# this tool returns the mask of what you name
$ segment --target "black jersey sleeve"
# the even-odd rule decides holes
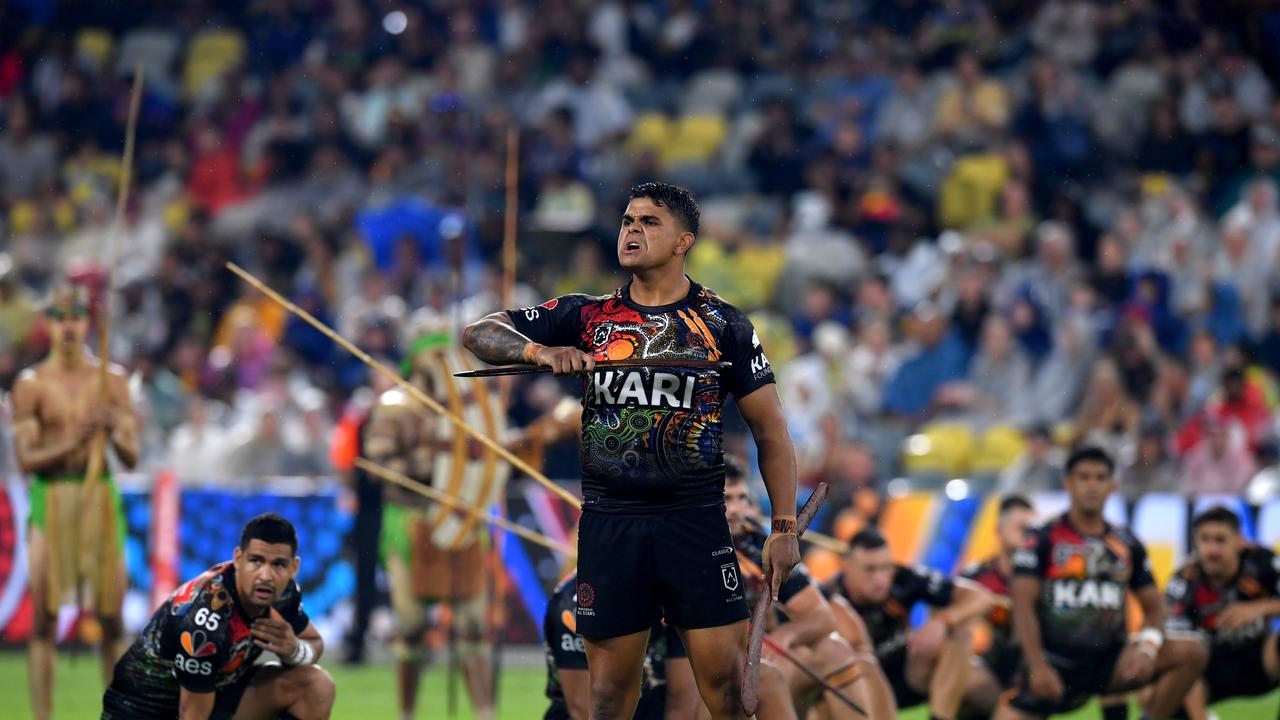
[[[505,310],[516,330],[535,342],[550,346],[566,346],[581,347],[580,337],[581,327],[579,308],[596,299],[591,296],[583,294],[571,294],[552,299],[533,307]]]
[[[891,596],[906,608],[922,601],[933,607],[942,607],[950,604],[954,593],[954,582],[938,571],[923,567],[913,568],[897,566],[891,588]]]
[[[1129,588],[1136,592],[1156,584],[1152,573],[1150,560],[1143,544],[1135,538],[1131,537],[1126,538],[1130,547],[1130,551],[1133,568],[1129,581]]]
[[[1047,528],[1039,528],[1032,533],[1024,546],[1014,553],[1012,560],[1014,575],[1042,579],[1046,576],[1051,548],[1051,543]]]
[[[725,305],[726,326],[722,352],[722,358],[733,365],[723,373],[725,389],[736,398],[745,397],[761,387],[775,382],[773,370],[765,354],[755,329],[745,314],[735,308]]]
[[[569,584],[554,595],[549,601],[543,623],[544,637],[555,667],[562,670],[587,670],[587,661],[583,639],[575,631],[574,609],[576,602],[574,598],[574,584]]]
[[[1165,592],[1166,615],[1166,630],[1186,632],[1197,630],[1199,624],[1198,611],[1194,598],[1194,589],[1190,580],[1187,568],[1183,568],[1170,579]]]
[[[1249,551],[1256,556],[1260,582],[1268,594],[1272,597],[1280,597],[1280,557],[1269,549],[1259,546],[1252,546]]]
[[[174,673],[180,687],[194,693],[207,693],[215,691],[217,683],[216,671],[228,661],[231,648],[231,616],[232,604],[224,600],[225,595],[206,588],[173,627],[175,637]]]
[[[304,608],[300,590],[295,583],[291,582],[283,600],[274,608],[284,620],[289,623],[295,634],[301,634],[311,622]]]

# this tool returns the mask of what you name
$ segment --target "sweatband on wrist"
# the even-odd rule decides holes
[[[796,534],[796,515],[780,515],[772,517],[771,528],[771,533],[790,534]]]
[[[314,648],[306,641],[299,640],[297,647],[285,663],[291,666],[308,665],[315,663],[316,657]]]
[[[1164,635],[1160,630],[1150,627],[1145,627],[1135,634],[1135,641],[1149,644],[1158,651],[1163,646],[1164,640]]]

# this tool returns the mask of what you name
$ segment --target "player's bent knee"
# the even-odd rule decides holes
[[[322,666],[310,666],[306,681],[305,697],[312,706],[324,712],[326,716],[332,708],[336,698],[336,684],[329,673]]]

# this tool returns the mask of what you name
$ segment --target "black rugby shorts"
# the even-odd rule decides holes
[[[744,596],[743,582],[722,504],[651,514],[614,514],[585,510],[580,520],[578,546],[577,631],[586,638],[612,638],[648,629],[661,618],[676,628],[693,629],[721,626],[747,619],[749,615]]]

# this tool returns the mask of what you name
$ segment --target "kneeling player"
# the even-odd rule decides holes
[[[139,720],[273,718],[285,713],[298,720],[319,720],[329,717],[336,691],[329,674],[315,664],[323,651],[323,640],[302,608],[300,590],[294,581],[299,565],[294,526],[278,515],[270,513],[253,518],[244,528],[232,561],[222,563],[180,586],[153,615],[147,626],[115,667],[114,676],[104,696],[102,720]],[[256,663],[266,650],[280,657],[284,666],[260,668]]]
[[[1167,626],[1171,632],[1199,632],[1207,636],[1210,644],[1210,661],[1203,677],[1188,696],[1185,707],[1189,717],[1199,720],[1207,716],[1206,706],[1231,697],[1262,695],[1280,685],[1280,660],[1277,653],[1278,633],[1271,630],[1273,619],[1280,614],[1280,559],[1270,550],[1247,543],[1240,533],[1240,521],[1236,514],[1221,506],[1207,510],[1193,520],[1195,555],[1172,579],[1166,591],[1170,616]]]
[[[1164,608],[1142,544],[1123,530],[1111,526],[1102,517],[1107,498],[1115,489],[1113,460],[1104,452],[1093,447],[1076,450],[1067,461],[1065,486],[1071,502],[1067,513],[1036,530],[1014,557],[1014,577],[1011,589],[1015,630],[1029,671],[1011,701],[1000,707],[995,717],[1004,720],[1044,717],[1073,710],[1095,695],[1124,693],[1151,684],[1153,688],[1147,711],[1152,720],[1168,718],[1177,709],[1203,668],[1208,656],[1200,642],[1163,636]],[[1131,640],[1127,635],[1125,590],[1134,591],[1144,612],[1144,628]]]
[[[558,585],[550,597],[544,618],[543,631],[548,679],[545,693],[551,702],[543,720],[586,720],[589,716],[590,693],[585,641],[576,631],[577,575],[574,571]],[[646,682],[642,684],[641,697],[634,717],[640,720],[661,720],[665,717],[676,718],[695,718],[702,706],[687,654],[674,627],[662,626],[651,631],[645,663]]]
[[[1022,660],[1021,651],[1013,634],[1010,609],[1009,584],[1012,577],[1012,557],[1015,552],[1025,546],[1027,534],[1035,519],[1034,509],[1026,498],[1012,494],[1000,502],[996,528],[1001,551],[989,559],[966,569],[962,576],[982,586],[993,596],[994,602],[987,619],[991,632],[990,646],[976,660],[971,670],[964,706],[966,714],[988,719],[994,713],[1001,695],[1013,685]]]
[[[796,566],[779,591],[777,611],[767,627],[770,641],[780,647],[791,659],[767,648],[763,655],[781,674],[791,697],[802,707],[821,704],[824,716],[831,719],[860,717],[840,698],[829,692],[801,669],[797,662],[822,675],[826,682],[870,712],[873,720],[897,716],[891,692],[872,654],[859,656],[837,630],[836,618],[831,607],[803,564]],[[762,552],[767,535],[757,520],[757,509],[740,463],[726,455],[725,512],[747,588],[748,607],[753,607],[763,587]],[[766,696],[761,701],[763,715],[773,704],[784,704]]]
[[[876,529],[865,529],[853,537],[841,572],[824,587],[829,597],[842,596],[865,621],[879,662],[893,688],[898,707],[905,709],[928,701],[932,717],[947,720],[955,719],[966,690],[971,656],[970,623],[990,611],[992,596],[978,585],[963,578],[951,580],[936,572],[895,565],[884,537]],[[909,634],[911,608],[920,600],[938,609],[926,624]]]

